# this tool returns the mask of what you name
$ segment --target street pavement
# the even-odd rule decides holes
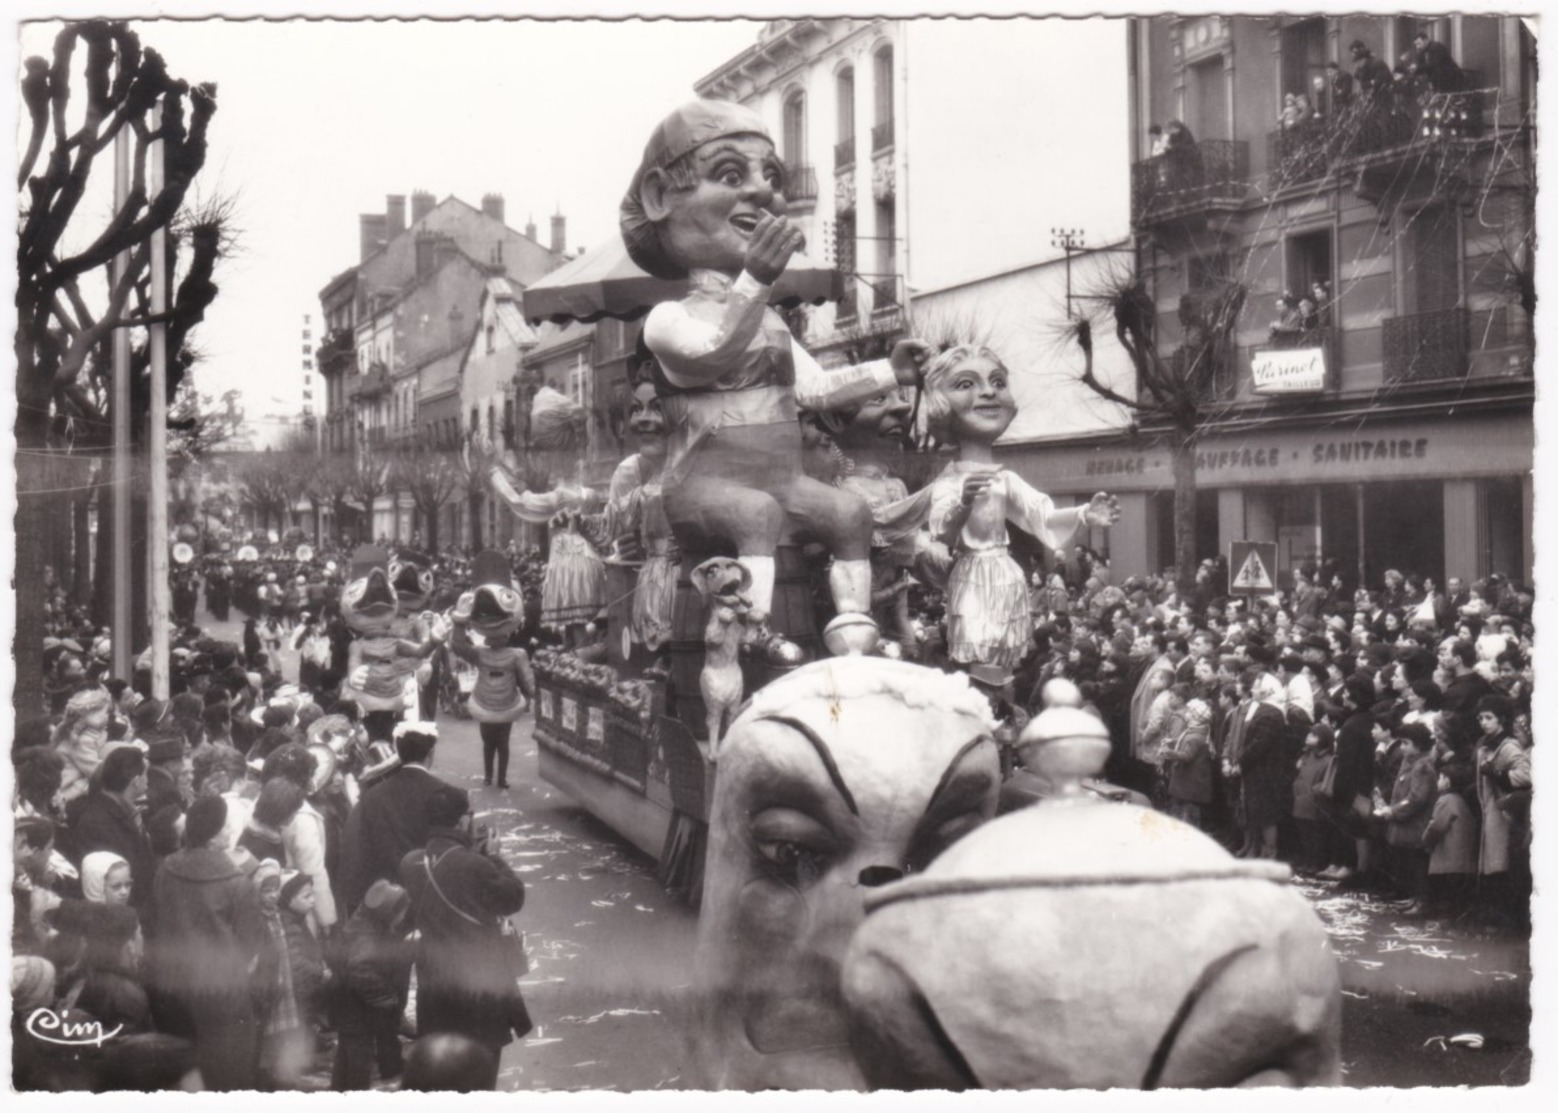
[[[515,726],[508,791],[482,785],[480,738],[474,722],[441,714],[434,773],[471,790],[478,822],[492,829],[506,859],[525,881],[528,899],[516,922],[524,930],[532,970],[522,983],[536,1028],[504,1051],[499,1080],[500,1090],[652,1090],[684,1087],[696,915],[657,884],[653,863],[537,775],[537,751],[528,716]],[[1296,883],[1325,923],[1342,972],[1344,1084],[1351,1086],[1519,1085],[1530,1079],[1530,944],[1522,938],[1472,931],[1447,922],[1402,919],[1395,904],[1306,879]],[[209,632],[232,638],[239,625],[210,623]],[[284,676],[296,677],[296,656],[284,648]],[[1480,1047],[1450,1038],[1480,1035]]]

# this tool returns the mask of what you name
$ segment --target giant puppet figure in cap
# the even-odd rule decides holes
[[[800,347],[769,300],[772,287],[802,243],[802,234],[785,219],[784,170],[761,118],[744,106],[703,99],[676,109],[655,129],[621,207],[621,230],[633,261],[658,278],[689,280],[690,293],[680,301],[660,303],[647,316],[643,337],[658,362],[658,387],[670,432],[663,482],[666,515],[681,546],[693,552],[728,545],[753,574],[752,603],[759,630],[772,605],[776,550],[788,527],[798,536],[824,542],[834,556],[828,582],[842,625],[859,628],[871,605],[871,514],[862,498],[805,476],[797,407],[827,411],[916,381],[923,344],[901,341],[889,360],[825,371]],[[784,658],[787,649],[769,637],[769,648]]]
[[[395,722],[408,708],[406,681],[442,639],[442,621],[432,618],[425,638],[418,641],[396,635],[395,627],[400,601],[390,579],[388,554],[376,546],[363,545],[354,552],[349,582],[343,587],[340,608],[344,620],[355,635],[348,652],[348,672],[340,694],[355,701],[363,713],[363,723],[371,741],[388,742]]]
[[[534,680],[526,652],[508,643],[523,618],[523,599],[514,586],[507,557],[495,550],[485,550],[477,555],[472,566],[473,589],[461,596],[452,613],[453,627],[450,650],[477,668],[477,681],[466,705],[471,716],[478,724],[483,743],[485,783],[492,784],[496,758],[498,787],[507,788],[510,736],[513,723],[522,715],[535,693]],[[477,645],[471,635],[472,629],[481,642]]]

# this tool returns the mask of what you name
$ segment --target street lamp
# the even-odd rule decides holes
[[[1071,260],[1074,253],[1085,249],[1085,232],[1080,229],[1051,228],[1052,247],[1065,250],[1066,266],[1066,310],[1068,318],[1073,317],[1072,300]]]

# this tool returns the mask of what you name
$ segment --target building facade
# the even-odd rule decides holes
[[[1196,448],[1198,556],[1226,553],[1232,539],[1277,541],[1280,572],[1325,559],[1351,581],[1377,584],[1386,569],[1471,579],[1497,570],[1528,582],[1532,571],[1534,136],[1534,40],[1516,17],[1457,15],[1429,20],[1386,17],[1156,17],[1130,20],[1131,176],[1137,271],[1157,310],[1157,349],[1171,359],[1184,340],[1180,309],[1204,290],[1230,281],[1244,288],[1245,306],[1208,395]],[[1126,515],[1109,542],[1117,575],[1160,570],[1172,562],[1172,471],[1168,448],[1148,427],[1132,437],[1077,438],[1063,445],[1015,450],[1020,463],[1062,494],[1106,488],[1120,494]],[[1413,39],[1420,31],[1447,47],[1460,75],[1435,86],[1411,73]],[[1352,43],[1403,70],[1377,87],[1355,78],[1350,102],[1332,73],[1359,70]],[[1159,154],[1150,146],[1149,126],[1186,125],[1191,142]],[[1281,118],[1289,94],[1307,98],[1307,113]]]

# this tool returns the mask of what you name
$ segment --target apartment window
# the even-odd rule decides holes
[[[875,205],[876,224],[875,257],[874,263],[878,280],[885,280],[895,275],[895,243],[896,239],[895,210],[894,204],[890,201]],[[878,294],[877,303],[882,304],[884,299]]]
[[[880,150],[892,143],[894,112],[893,65],[893,47],[889,44],[880,48],[873,57],[874,126],[873,133],[873,150]]]
[[[514,448],[515,423],[514,418],[514,402],[512,398],[505,398],[503,405],[503,438],[504,446],[508,448]]]
[[[852,68],[846,68],[838,72],[836,80],[837,121],[835,155],[835,169],[846,169],[854,164],[855,136],[854,118],[855,108],[854,72]]]
[[[1424,208],[1412,214],[1402,232],[1403,255],[1400,269],[1406,314],[1430,313],[1454,308],[1460,303],[1459,248],[1459,230],[1454,209],[1437,205]]]
[[[806,109],[804,92],[798,89],[791,92],[784,103],[782,137],[782,157],[789,166],[798,167],[806,164]]]
[[[1228,86],[1223,57],[1218,55],[1187,67],[1186,99],[1189,118],[1186,122],[1197,140],[1225,140],[1230,138],[1227,91]]]
[[[1325,77],[1326,47],[1325,17],[1315,17],[1291,23],[1283,28],[1281,34],[1281,89],[1284,94],[1304,94],[1314,96],[1314,78],[1319,77],[1323,85]]]
[[[856,254],[857,246],[856,217],[853,213],[839,215],[837,219],[835,247],[837,269],[847,276],[852,275],[857,269],[857,261]]]
[[[1334,290],[1333,279],[1334,266],[1332,230],[1327,228],[1287,237],[1285,273],[1287,287],[1297,298],[1312,297],[1314,286],[1319,282],[1329,291]]]
[[[495,351],[495,326],[491,323],[487,323],[485,330],[486,351],[489,355]]]
[[[494,443],[497,437],[495,408],[489,403],[487,410],[488,439],[490,443]]]
[[[480,416],[479,407],[473,406],[470,412],[469,430],[473,432],[479,432],[480,426]]]

